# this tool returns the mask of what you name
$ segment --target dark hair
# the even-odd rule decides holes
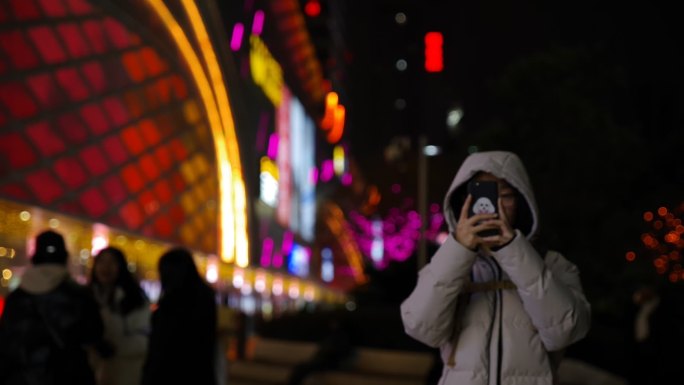
[[[207,286],[204,282],[199,274],[191,254],[189,250],[181,247],[176,247],[169,250],[162,255],[159,261],[159,272],[163,293],[167,296],[170,292],[183,291],[187,292],[202,287]]]
[[[95,272],[95,267],[101,259],[102,255],[107,254],[111,255],[114,259],[118,267],[118,274],[115,281],[115,286],[123,290],[124,296],[118,310],[120,313],[125,315],[145,304],[146,298],[136,278],[128,269],[128,264],[123,252],[118,248],[110,246],[100,251],[95,258],[91,274],[91,286],[98,287],[101,285]],[[108,300],[108,306],[113,307],[113,292]]]
[[[68,256],[63,236],[56,232],[49,230],[41,233],[36,237],[35,244],[35,251],[31,259],[32,263],[35,265],[47,263],[66,264]]]

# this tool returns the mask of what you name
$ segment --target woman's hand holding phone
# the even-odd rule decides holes
[[[495,249],[505,245],[511,241],[514,237],[515,233],[509,223],[501,206],[501,198],[498,199],[499,213],[501,213],[501,218],[497,213],[489,214],[478,214],[468,217],[468,212],[472,203],[472,195],[469,194],[462,207],[455,231],[454,237],[460,243],[467,248],[472,250],[476,250],[481,247],[487,252],[493,248]],[[477,234],[485,230],[491,229],[498,230],[498,234],[484,237]]]

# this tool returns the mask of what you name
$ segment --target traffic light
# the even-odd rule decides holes
[[[425,36],[425,70],[428,72],[441,72],[443,69],[443,36],[441,32],[428,32]]]

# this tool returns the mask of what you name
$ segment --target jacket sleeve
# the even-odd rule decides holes
[[[144,356],[147,351],[150,328],[151,311],[149,303],[145,302],[140,308],[134,310],[124,317],[124,330],[123,337],[117,346],[117,355],[129,357]]]
[[[476,253],[466,248],[456,241],[453,236],[449,237],[433,256],[431,262],[420,271],[417,284],[412,293],[401,305],[401,314],[406,333],[412,337],[432,347],[438,347],[449,342],[453,328],[457,297],[461,292],[467,280],[476,257]]]
[[[591,314],[590,306],[582,290],[577,267],[568,261],[559,253],[551,251],[543,259],[522,234],[518,231],[517,235],[511,243],[494,253],[495,258],[516,286],[524,307],[548,352],[562,349],[584,337],[589,330]]]

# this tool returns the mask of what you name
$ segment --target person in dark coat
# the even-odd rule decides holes
[[[174,248],[164,253],[159,262],[159,271],[162,288],[162,294],[157,308],[152,317],[152,327],[147,358],[143,373],[143,385],[189,384],[208,385],[216,385],[215,367],[216,351],[216,304],[214,290],[200,277],[190,252],[183,248]]]
[[[23,275],[20,286],[7,297],[5,310],[0,321],[0,385],[46,384],[92,385],[96,382],[88,361],[87,349],[91,346],[106,356],[109,351],[102,341],[103,327],[97,303],[89,290],[70,279],[66,266],[68,255],[62,235],[52,231],[47,231],[38,235],[31,265]]]

